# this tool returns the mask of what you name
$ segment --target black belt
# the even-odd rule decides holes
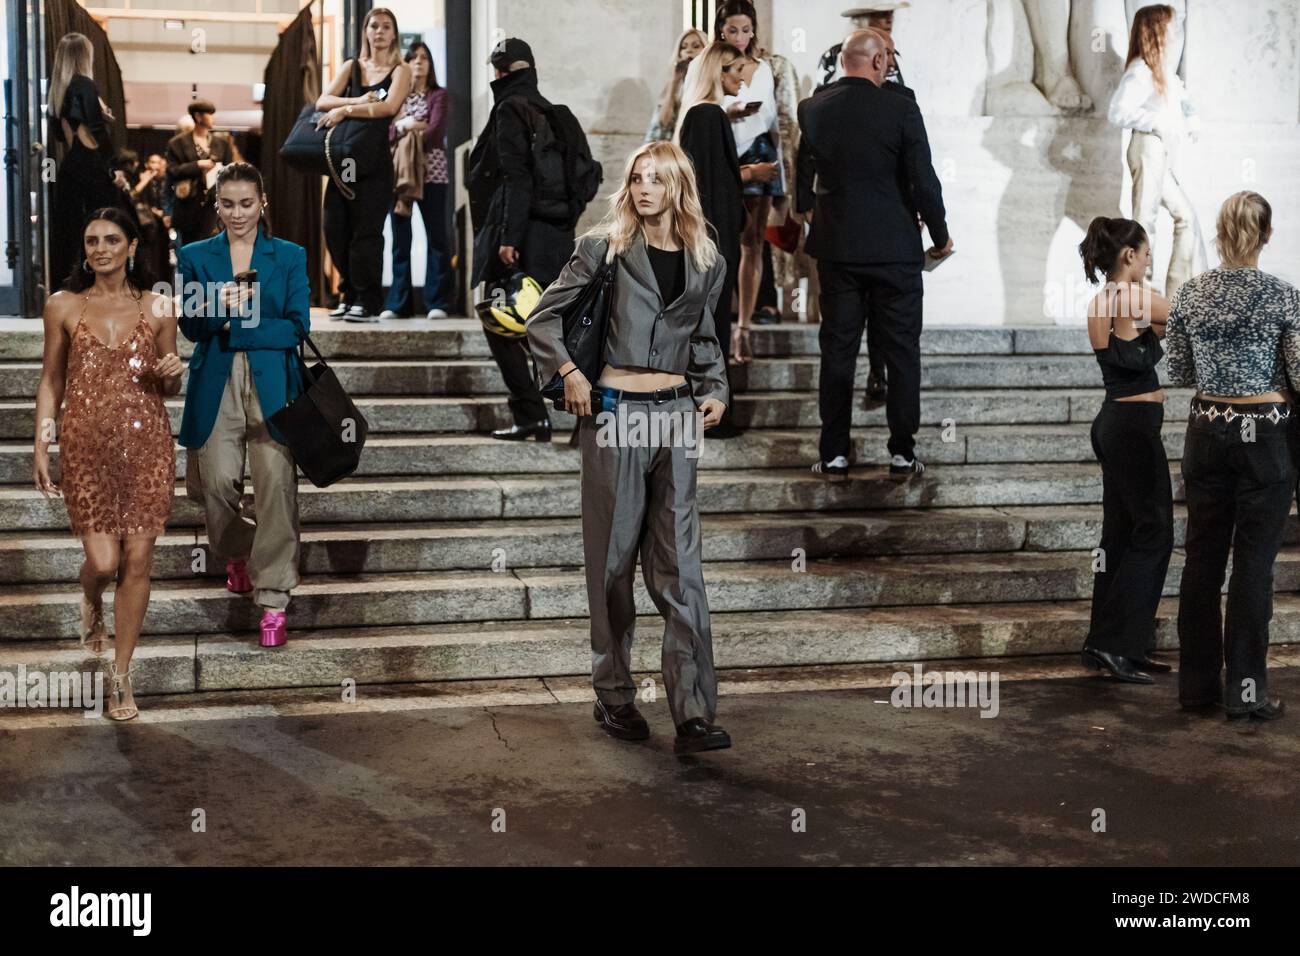
[[[678,386],[660,389],[649,392],[638,392],[622,390],[600,385],[593,386],[593,392],[610,397],[617,401],[652,402],[659,404],[665,403],[676,399],[690,396],[692,392],[689,383],[684,383]]]

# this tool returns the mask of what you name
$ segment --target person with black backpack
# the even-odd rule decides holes
[[[495,45],[489,60],[497,75],[491,85],[495,103],[471,154],[467,186],[474,236],[472,286],[484,281],[490,290],[507,286],[513,274],[524,273],[544,288],[555,280],[573,252],[575,227],[586,205],[596,196],[602,176],[601,165],[593,160],[582,128],[567,107],[552,104],[538,92],[536,64],[530,46],[519,38],[507,38]],[[530,365],[525,338],[506,336],[485,330],[490,349],[507,386],[514,425],[491,432],[494,439],[550,441],[551,422]]]

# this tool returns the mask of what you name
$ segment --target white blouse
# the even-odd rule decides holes
[[[1125,71],[1109,105],[1108,118],[1111,123],[1121,127],[1149,133],[1158,128],[1163,137],[1174,142],[1167,144],[1175,147],[1186,133],[1198,131],[1200,124],[1198,115],[1180,78],[1172,71],[1166,71],[1165,81],[1166,95],[1162,98],[1155,88],[1154,75],[1145,61],[1139,58],[1133,61]]]

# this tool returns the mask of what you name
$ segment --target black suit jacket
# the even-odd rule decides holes
[[[942,246],[949,241],[941,188],[933,167],[923,119],[913,99],[884,90],[864,77],[844,77],[799,104],[798,117],[801,134],[797,165],[797,211],[815,210],[805,251],[819,260],[848,263],[922,263],[924,252],[915,216],[919,212],[935,245]]]
[[[168,171],[175,185],[187,178],[194,183],[189,197],[184,200],[177,198],[174,203],[187,209],[201,207],[206,199],[205,175],[198,165],[199,157],[191,132],[186,132],[177,135],[169,141],[166,155]],[[223,135],[211,131],[209,135],[209,157],[219,164],[229,164],[232,160],[231,142]]]

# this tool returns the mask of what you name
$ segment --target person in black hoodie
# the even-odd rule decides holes
[[[552,106],[539,92],[535,61],[530,46],[519,38],[508,38],[496,44],[489,59],[498,76],[491,84],[495,104],[471,154],[467,182],[474,235],[474,258],[471,284],[506,281],[514,272],[523,272],[545,288],[557,278],[573,252],[575,221],[561,170],[535,169],[531,148],[534,130],[547,121],[543,112]],[[531,371],[525,340],[507,338],[484,331],[507,388],[514,425],[491,432],[494,439],[550,441],[551,425],[540,391]]]

